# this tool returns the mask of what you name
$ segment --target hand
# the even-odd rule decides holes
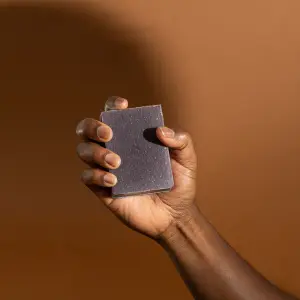
[[[111,187],[117,183],[117,178],[105,170],[119,168],[122,158],[101,146],[98,142],[107,142],[112,138],[113,133],[110,127],[97,120],[88,118],[79,122],[76,131],[83,141],[78,145],[77,150],[79,157],[92,168],[84,171],[82,175],[82,180],[111,211],[129,227],[154,239],[158,239],[171,225],[187,215],[194,203],[196,187],[196,175],[197,165],[196,156],[191,138],[187,133],[172,130],[166,127],[158,128],[156,132],[158,139],[166,146],[170,148],[171,163],[174,179],[174,186],[171,191],[153,194],[132,196],[116,199],[111,199]],[[126,109],[128,106],[128,100],[118,97],[112,97],[106,102],[105,109]]]

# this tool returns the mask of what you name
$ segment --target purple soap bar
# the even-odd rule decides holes
[[[115,198],[133,195],[166,191],[170,190],[174,184],[169,152],[168,148],[162,145],[156,136],[156,128],[164,125],[164,123],[161,105],[154,105],[120,110],[114,110],[102,112],[99,119],[113,129],[113,138],[108,142],[104,144],[106,148],[118,154],[121,158],[122,162],[118,169],[109,171],[117,176],[119,182],[112,189],[112,197]]]

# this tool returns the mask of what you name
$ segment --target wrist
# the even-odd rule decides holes
[[[192,230],[193,231],[199,229],[197,225],[204,219],[196,203],[194,202],[187,210],[178,217],[173,220],[173,221],[167,229],[159,236],[158,241],[159,244],[164,245],[171,244],[177,240],[181,237],[183,232],[187,230]]]

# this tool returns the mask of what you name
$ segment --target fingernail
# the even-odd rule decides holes
[[[164,137],[170,138],[174,138],[175,134],[175,132],[171,129],[167,127],[161,127],[160,129]]]
[[[111,185],[115,185],[117,181],[117,179],[113,174],[109,173],[108,173],[104,175],[103,179],[105,184]]]
[[[99,139],[101,139],[105,140],[109,139],[111,135],[111,131],[109,127],[104,125],[102,125],[97,128],[97,135]]]
[[[84,120],[83,120],[79,122],[76,129],[76,133],[79,137],[80,136],[83,134],[84,124]]]
[[[86,183],[91,181],[93,177],[93,171],[91,170],[85,170],[82,174],[81,176],[82,180]]]
[[[122,107],[127,100],[121,97],[113,96],[109,98],[106,103],[106,108],[109,109],[114,109]]]
[[[121,162],[121,161],[118,155],[116,155],[112,153],[108,153],[105,157],[105,159],[106,163],[115,168],[119,166]]]
[[[126,101],[126,99],[122,98],[116,98],[114,101],[114,106],[122,106]]]

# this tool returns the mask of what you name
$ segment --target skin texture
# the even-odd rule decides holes
[[[117,178],[106,170],[116,168],[120,165],[122,158],[101,146],[101,142],[109,141],[113,135],[112,130],[106,125],[96,120],[87,118],[81,121],[78,125],[76,131],[81,140],[77,148],[78,155],[90,168],[84,171],[81,178],[84,183],[119,219],[129,227],[157,241],[169,255],[195,299],[219,300],[223,299],[244,300],[291,300],[296,298],[282,291],[266,279],[246,262],[224,241],[213,227],[205,218],[196,205],[196,182],[197,160],[192,140],[189,134],[178,130],[173,130],[166,127],[157,128],[157,136],[162,143],[170,149],[172,169],[174,178],[174,186],[170,192],[128,197],[120,199],[111,199],[110,194],[110,187],[117,183]],[[126,109],[128,105],[128,100],[118,97],[110,97],[105,104],[105,110],[116,109]]]

